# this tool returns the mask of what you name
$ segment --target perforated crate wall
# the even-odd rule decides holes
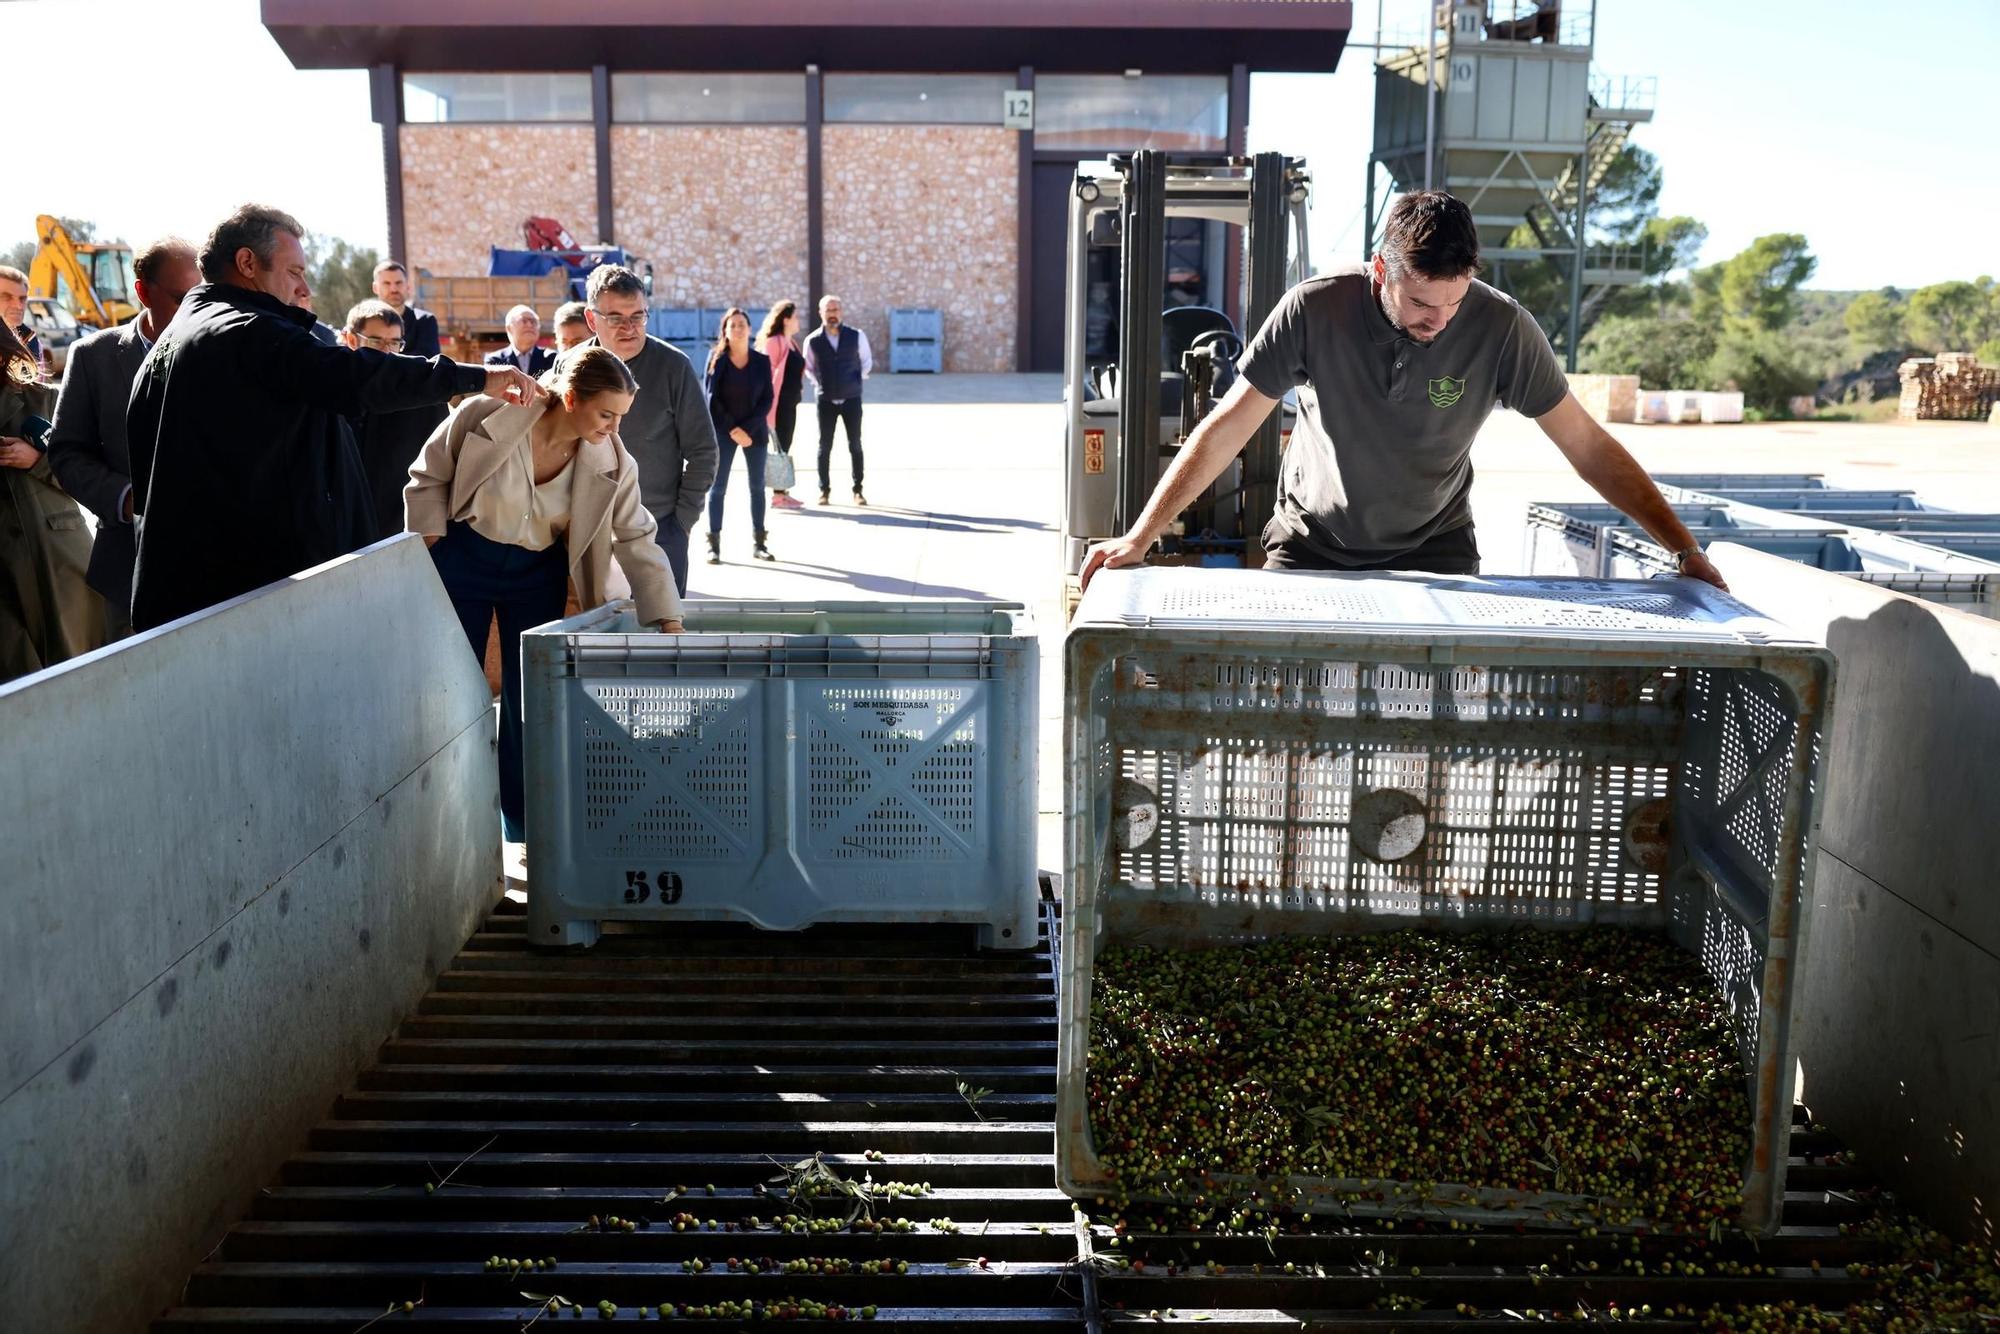
[[[1831,656],[1702,585],[1687,582],[1279,575],[1157,569],[1114,576],[1085,595],[1065,646],[1065,707],[1068,789],[1058,1163],[1064,1188],[1086,1197],[1108,1185],[1090,1145],[1085,1097],[1092,961],[1107,943],[1193,948],[1281,934],[1374,931],[1409,925],[1619,925],[1660,930],[1698,958],[1732,1008],[1755,1111],[1744,1221],[1759,1229],[1775,1225],[1790,1116],[1789,1008],[1803,932],[1809,843]],[[1470,1220],[1533,1214],[1588,1217],[1585,1200],[1444,1186],[1421,1196],[1406,1182],[1317,1182],[1327,1202],[1380,1189],[1389,1208],[1423,1207]],[[1386,846],[1409,831],[1422,820],[1414,846]]]
[[[808,607],[703,602],[690,607],[688,635],[664,636],[629,631],[630,612],[590,613],[525,635],[531,938],[543,943],[589,943],[603,919],[727,918],[785,930],[829,920],[974,922],[990,946],[1033,945],[1037,659],[1026,614],[1015,604],[826,604]],[[964,633],[967,623],[999,633]]]

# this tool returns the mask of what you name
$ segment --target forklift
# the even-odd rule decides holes
[[[1065,291],[1064,394],[1066,453],[1063,555],[1069,609],[1075,606],[1078,574],[1089,545],[1124,534],[1142,510],[1165,466],[1231,385],[1244,343],[1288,288],[1308,276],[1307,201],[1311,184],[1303,160],[1272,152],[1245,157],[1142,151],[1078,165],[1070,201]],[[1233,463],[1170,528],[1157,559],[1170,563],[1256,567],[1262,564],[1261,532],[1274,507],[1280,461],[1297,409],[1290,395]],[[1165,268],[1168,219],[1199,219],[1244,229],[1246,328],[1212,305],[1165,305],[1171,277]],[[1114,345],[1092,326],[1091,257],[1107,248],[1116,250],[1116,361],[1092,361],[1091,345]]]

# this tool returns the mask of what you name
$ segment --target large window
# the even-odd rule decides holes
[[[1123,151],[1146,148],[1194,152],[1227,151],[1228,91],[1226,76],[1038,75],[1035,84],[1036,148],[1066,151]]]
[[[467,122],[589,122],[593,119],[591,79],[588,74],[500,74],[414,73],[404,76],[404,120],[414,123]]]
[[[1017,85],[1015,75],[828,74],[823,83],[824,115],[827,122],[962,124],[999,126],[1003,119],[1003,95]]]
[[[614,73],[611,78],[613,119],[622,123],[691,124],[804,123],[806,83],[804,74],[732,74]]]

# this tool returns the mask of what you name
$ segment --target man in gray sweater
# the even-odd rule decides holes
[[[642,504],[657,517],[657,543],[667,554],[680,595],[687,595],[689,537],[718,469],[719,451],[701,379],[683,352],[646,333],[647,297],[642,281],[629,268],[607,265],[593,270],[588,280],[586,319],[598,343],[611,350],[627,364],[639,386],[633,405],[620,427],[620,438],[637,464]]]

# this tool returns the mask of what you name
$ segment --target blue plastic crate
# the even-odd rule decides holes
[[[1808,513],[1832,510],[1927,511],[1937,509],[1907,490],[1868,490],[1833,488],[1764,488],[1756,487],[1713,489],[1666,487],[1662,491],[1668,500],[1689,503],[1728,501],[1781,512]]]
[[[1827,485],[1823,474],[1813,473],[1660,473],[1651,475],[1656,484],[1663,487],[1673,486],[1700,491],[1712,491],[1720,489],[1777,489],[1794,490],[1825,489]]]
[[[700,310],[685,308],[654,308],[648,311],[648,334],[675,344],[699,340],[701,336]]]
[[[637,631],[629,603],[613,604],[523,635],[530,941],[547,946],[591,944],[606,920],[737,920],[784,931],[822,922],[973,923],[986,948],[1034,946],[1038,651],[1030,617],[1020,604],[987,602],[825,603],[693,602],[683,636]]]

